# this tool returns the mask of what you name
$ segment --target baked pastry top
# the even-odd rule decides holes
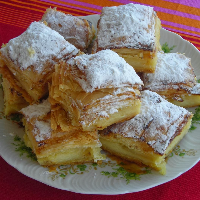
[[[99,51],[103,49],[111,49],[116,52],[122,57],[138,72],[145,72],[152,73],[155,71],[155,67],[157,60],[157,51],[161,49],[159,41],[160,39],[160,33],[161,23],[159,19],[154,11],[152,7],[135,4],[130,3],[130,4],[123,5],[110,7],[104,7],[100,16],[97,26],[97,36],[93,48],[93,52]]]
[[[48,26],[59,33],[69,42],[75,46],[82,51],[86,52],[86,51],[88,47],[91,43],[95,35],[95,30],[92,24],[86,20],[58,11],[57,11],[55,7],[54,9],[48,8],[44,14],[41,20],[42,21],[46,21]]]
[[[200,104],[200,83],[196,83],[195,86],[187,90],[187,92],[182,94],[176,94],[172,96],[174,97],[166,97],[167,100],[172,103],[179,106],[186,107],[184,108],[199,106]]]
[[[84,54],[71,59],[67,61],[68,66],[69,64],[69,69],[65,69],[70,73],[72,79],[76,81],[85,92],[92,92],[97,89],[112,88],[130,87],[128,86],[140,88],[143,83],[135,71],[128,63],[126,63],[124,59],[120,57],[114,52],[110,50],[103,50],[95,54],[89,55]]]
[[[38,22],[33,22],[24,33],[19,36],[15,38],[10,40],[0,51],[1,65],[0,69],[3,77],[7,78],[12,85],[18,92],[22,93],[23,97],[30,103],[37,101],[39,99],[48,93],[48,82],[50,82],[52,73],[54,70],[54,65],[61,59],[67,59],[71,57],[76,55],[79,51],[76,47],[72,45],[63,38],[60,34],[46,26],[44,23]]]
[[[194,71],[191,65],[191,60],[183,54],[175,53],[166,53],[158,52],[158,58],[155,73],[144,73],[143,78],[144,84],[144,88],[158,93],[161,95],[172,95],[173,93],[180,92],[180,93],[190,89],[196,84],[196,77],[194,73]]]
[[[191,59],[187,57],[183,54],[177,53],[166,53],[158,52],[158,59],[156,67],[155,73],[145,73],[141,76],[144,82],[144,88],[158,93],[158,94],[162,95],[169,101],[177,105],[185,107],[189,107],[196,106],[200,105],[200,100],[199,102],[200,94],[199,85],[196,80],[196,76],[195,75],[194,70],[191,64]]]
[[[132,117],[139,113],[140,103],[140,90],[143,83],[132,67],[124,61],[124,59],[120,57],[114,52],[110,50],[103,50],[95,54],[87,55],[81,55],[71,59],[66,62],[62,62],[56,66],[55,72],[52,77],[52,84],[50,90],[50,98],[55,100],[68,112],[74,126],[81,126],[85,130],[91,130],[102,129],[109,125],[118,121],[124,120]],[[131,106],[135,107],[135,111],[129,111]]]
[[[146,90],[141,92],[141,112],[133,118],[127,121],[120,123],[112,125],[104,130],[99,132],[100,136],[100,140],[102,143],[102,148],[111,152],[119,156],[123,156],[125,159],[145,164],[159,171],[163,174],[167,173],[166,172],[166,167],[165,158],[173,149],[176,145],[183,137],[187,132],[190,126],[191,122],[192,114],[184,108],[174,105],[170,103],[164,99],[159,95],[157,93]],[[112,143],[116,143],[116,147],[118,143],[118,150],[112,148]],[[121,148],[127,149],[123,155]]]
[[[152,7],[135,4],[130,3],[130,4],[123,5],[111,7],[103,7],[102,11],[98,25],[98,31],[97,35],[98,43],[98,49],[110,49],[126,47],[129,48],[149,50],[153,51],[156,47],[155,40],[155,18],[156,14]]]
[[[97,132],[84,132],[77,128],[73,128],[69,123],[68,126],[68,130],[64,131],[57,127],[54,131],[51,127],[51,104],[46,100],[39,104],[34,104],[22,109],[20,112],[24,115],[23,122],[25,126],[25,133],[24,137],[26,145],[32,148],[37,157],[38,162],[42,165],[48,166],[53,165],[70,164],[74,164],[86,162],[98,162],[106,158],[100,153],[101,149],[101,144],[98,138]],[[54,112],[54,118],[57,118],[57,113]]]

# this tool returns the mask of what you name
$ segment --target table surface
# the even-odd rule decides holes
[[[161,19],[162,27],[178,34],[193,44],[196,48],[200,50],[200,1],[196,0],[161,0],[157,1],[153,0],[148,1],[144,0],[128,1],[130,0],[82,0],[78,1],[70,0],[0,0],[0,44],[5,43],[24,32],[31,22],[40,20],[46,9],[50,7],[57,7],[58,10],[77,16],[82,16],[94,14],[100,14],[103,6],[115,6],[128,3],[138,3],[146,5],[153,6],[159,17]],[[0,175],[0,183],[1,199],[66,199],[94,199],[98,200],[103,199],[143,199],[147,200],[156,199],[185,199],[200,200],[200,161],[191,169],[177,178],[169,182],[141,192],[119,195],[114,195],[110,196],[106,195],[91,195],[81,194],[60,190],[49,186],[27,177],[9,165],[0,157],[0,164],[1,168]]]

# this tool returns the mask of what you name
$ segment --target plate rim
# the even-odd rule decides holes
[[[1,144],[0,146],[0,156],[10,165],[16,169],[21,173],[28,177],[33,179],[50,186],[55,188],[67,191],[84,194],[95,194],[112,195],[121,194],[132,193],[146,190],[168,182],[175,179],[181,175],[181,174],[185,173],[189,170],[200,161],[200,157],[199,155],[195,162],[192,163],[192,164],[188,169],[182,172],[181,172],[172,178],[166,181],[159,183],[161,184],[156,184],[156,183],[150,186],[137,191],[132,191],[128,190],[123,192],[116,193],[108,192],[103,192],[95,193],[97,192],[92,193],[91,191],[87,192],[81,192],[71,189],[67,188],[63,188],[57,187],[55,185],[47,183],[47,182],[42,180],[38,180],[38,178],[33,177],[29,174],[25,173],[24,172],[20,165],[17,164],[12,162],[4,153],[3,154],[1,149],[2,149]],[[161,36],[162,38],[162,34],[171,34],[177,37],[185,42],[200,56],[200,52],[199,51],[193,44],[188,41],[184,39],[179,35],[178,34],[163,28],[161,30]],[[2,132],[1,127],[0,128],[0,137],[5,137]],[[97,15],[92,15],[88,16],[80,16],[85,18],[93,16],[99,16]],[[38,164],[37,164],[39,168],[42,167]],[[0,144],[3,142],[1,141],[0,141]],[[200,126],[200,125],[198,126],[199,128]],[[161,176],[163,175],[158,175]]]

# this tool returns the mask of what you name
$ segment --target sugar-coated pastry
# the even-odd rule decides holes
[[[191,107],[200,105],[200,92],[199,85],[196,81],[196,77],[194,73],[194,70],[191,64],[191,59],[187,57],[183,54],[175,53],[166,53],[158,52],[158,59],[156,67],[155,73],[145,73],[141,76],[144,82],[144,88],[152,91],[156,92],[161,95],[169,101],[177,105],[184,107]]]
[[[59,33],[69,42],[82,51],[86,52],[88,47],[91,43],[95,35],[95,30],[92,24],[86,20],[67,14],[64,13],[60,11],[57,11],[56,8],[52,9],[48,8],[43,16],[41,21],[46,21],[48,26]]]
[[[19,36],[15,38],[10,40],[5,46],[1,48],[0,53],[0,71],[5,79],[6,77],[11,85],[17,92],[21,93],[23,97],[27,102],[32,103],[36,102],[43,97],[48,94],[48,82],[51,82],[51,77],[54,70],[54,65],[61,59],[67,59],[78,54],[80,52],[77,48],[65,40],[60,34],[48,27],[44,23],[38,22],[33,22],[24,33]]]
[[[196,83],[195,86],[190,89],[188,89],[186,93],[179,95],[180,94],[175,95],[172,97],[167,97],[166,99],[170,102],[176,105],[181,106],[186,108],[198,106],[200,105],[200,83]]]
[[[18,111],[25,107],[29,105],[29,103],[25,101],[25,100],[19,92],[18,92],[13,88],[12,88],[10,83],[9,82],[6,78],[3,78],[2,85],[3,89],[4,105],[4,115],[7,116],[12,115],[10,114],[18,113]]]
[[[105,155],[101,154],[101,144],[98,138],[97,132],[84,132],[77,128],[74,129],[69,123],[67,131],[63,131],[57,127],[55,131],[51,127],[51,104],[46,100],[39,104],[34,104],[22,109],[20,112],[24,115],[23,122],[25,126],[25,133],[24,137],[25,143],[28,147],[31,147],[33,151],[36,155],[38,161],[40,165],[48,166],[55,165],[76,164],[80,163],[93,162],[100,162],[105,159]],[[55,112],[54,114],[54,118],[57,118]]]
[[[81,55],[71,59],[66,62],[62,62],[56,66],[55,72],[52,77],[52,84],[50,90],[50,99],[53,99],[58,102],[69,115],[73,126],[81,126],[84,131],[90,131],[103,129],[111,124],[126,120],[131,118],[140,112],[140,90],[143,83],[132,67],[122,58],[116,53],[110,50],[103,50],[95,54],[87,55]]]
[[[157,51],[161,49],[160,42],[159,44],[160,36],[161,23],[152,7],[136,4],[129,3],[131,4],[109,7],[104,7],[100,16],[97,27],[97,36],[93,48],[93,52],[99,51],[103,49],[111,49],[116,52],[128,62],[137,72],[154,73],[157,60]]]
[[[191,124],[192,114],[184,108],[175,105],[169,102],[156,93],[148,90],[141,91],[141,112],[133,118],[127,121],[117,124],[112,125],[105,129],[99,132],[100,138],[99,138],[102,144],[102,148],[107,151],[114,155],[121,157],[124,159],[138,163],[142,163],[158,171],[162,174],[166,174],[166,163],[165,159],[173,149],[180,141],[188,131]]]

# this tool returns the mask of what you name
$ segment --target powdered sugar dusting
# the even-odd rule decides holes
[[[159,95],[157,93],[146,90],[141,92],[142,96],[141,101],[141,113],[137,115],[132,119],[122,123],[115,125],[111,126],[111,131],[114,133],[121,133],[124,137],[128,137],[133,138],[137,140],[143,141],[150,145],[156,153],[157,152],[163,155],[171,140],[175,134],[177,129],[184,120],[185,115],[191,116],[191,113],[185,109],[177,106],[170,103],[164,99]]]
[[[102,117],[109,117],[108,113],[105,111],[101,111],[97,113],[99,114],[98,115]]]
[[[114,48],[125,47],[139,49],[139,48],[146,49],[150,49],[154,48],[155,44],[155,22],[154,15],[156,15],[152,7],[135,4],[130,3],[130,4],[123,5],[110,7],[103,7],[98,27],[98,32],[97,36],[98,42],[98,47],[103,49],[110,48]]]
[[[54,9],[47,9],[47,11],[43,17],[42,20],[46,21],[51,28],[59,33],[68,41],[77,47],[82,49],[87,48],[88,30],[83,21],[77,17],[70,15],[57,11]]]
[[[92,109],[89,111],[95,113],[100,117],[106,118],[110,117],[110,115],[118,112],[118,108],[119,109],[126,104],[124,103],[121,102],[121,104],[119,101],[110,105],[115,107],[116,108],[112,108],[110,107],[105,110],[101,111],[99,111],[100,108],[98,107],[94,109]]]
[[[51,111],[51,105],[48,100],[44,100],[41,104],[36,104],[30,105],[22,109],[21,110],[20,112],[28,118],[31,119],[31,118],[35,118],[46,115],[47,113]]]
[[[170,87],[175,88],[173,89],[178,89],[178,84],[182,84],[182,87],[188,83],[195,85],[195,75],[190,65],[190,58],[187,58],[185,55],[176,53],[164,53],[158,52],[158,55],[157,53],[158,58],[155,73],[144,74],[144,80],[145,88],[154,91],[160,90],[164,90]]]
[[[111,108],[109,112],[110,114],[114,114],[115,113],[119,111],[115,108]]]
[[[130,102],[129,100],[133,98],[134,95],[136,99],[138,98],[139,100],[140,96],[140,94],[136,94],[134,89],[132,87],[132,89],[124,87],[125,88],[116,89],[116,92],[114,92],[111,94],[104,96],[106,97],[100,98],[98,99],[99,103],[97,107],[97,105],[88,109],[86,115],[83,114],[81,118],[80,119],[80,123],[84,125],[88,124],[92,124],[94,123],[101,118],[109,118],[110,116],[111,115],[118,112],[125,107],[130,106]],[[97,118],[98,115],[98,120]]]
[[[33,132],[35,136],[36,141],[39,142],[46,139],[51,137],[52,130],[50,124],[50,122],[42,121],[36,121],[35,123],[35,127],[33,131]]]
[[[199,96],[200,92],[200,83],[196,83],[196,85],[188,91],[190,92],[188,93],[194,94],[198,94]]]
[[[22,70],[24,70],[33,65],[35,71],[40,73],[44,70],[44,66],[47,61],[50,65],[55,65],[55,59],[60,59],[70,54],[77,55],[78,51],[75,46],[66,41],[60,34],[46,26],[46,25],[40,22],[33,22],[25,32],[19,36],[15,38],[10,40],[6,46],[1,49],[1,53],[5,56],[10,58],[14,63],[16,65]]]
[[[92,92],[96,89],[105,88],[120,87],[137,85],[139,86],[143,85],[143,83],[132,67],[122,58],[116,53],[110,50],[102,50],[95,54],[78,56],[68,61],[68,64],[72,65],[76,65],[77,69],[82,72],[82,76],[80,77],[77,70],[73,70],[72,75],[75,79],[80,85],[85,92]]]

